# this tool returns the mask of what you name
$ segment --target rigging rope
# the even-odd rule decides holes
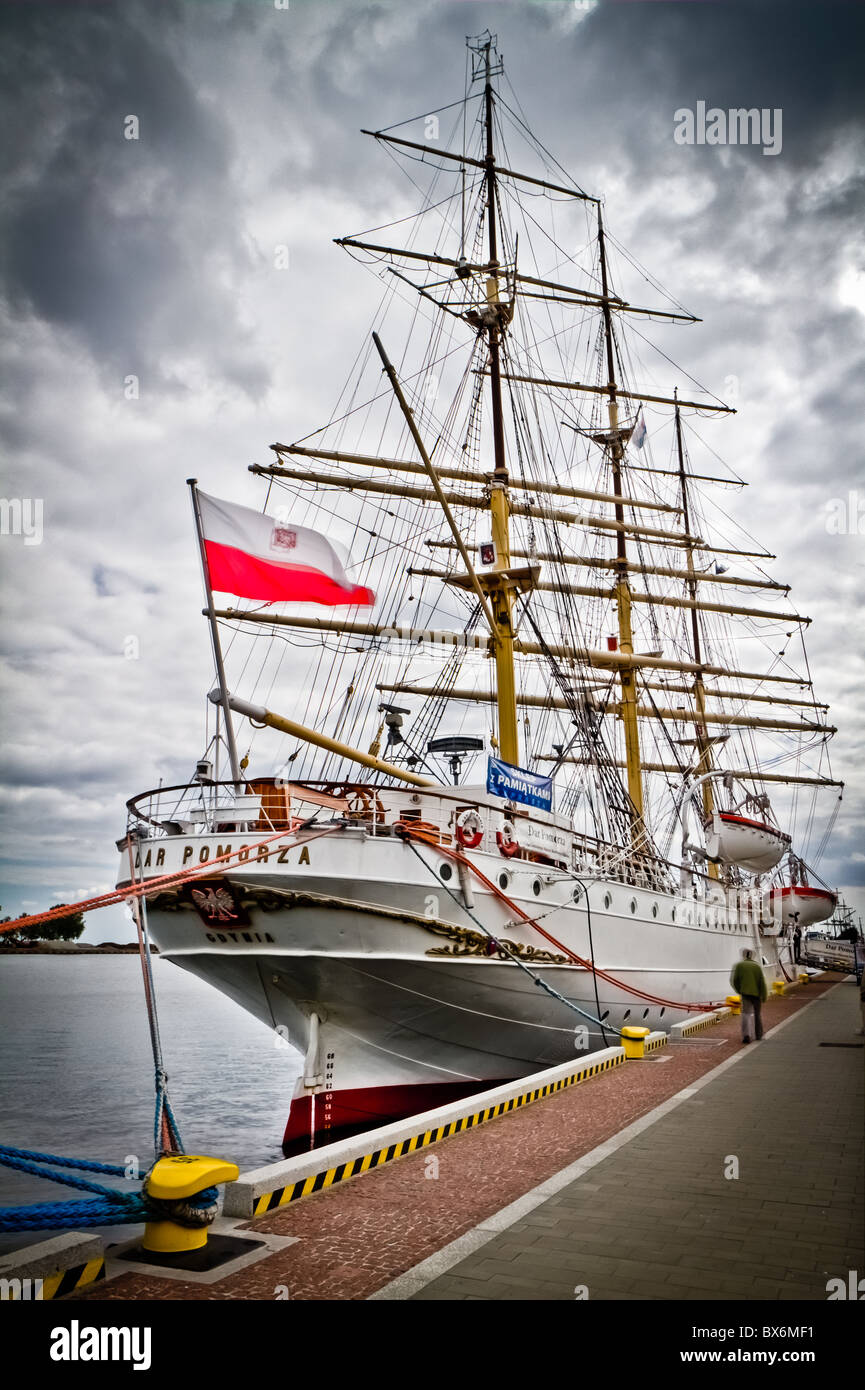
[[[721,1001],[688,1003],[666,999],[629,985],[596,966],[592,961],[582,958],[562,943],[539,924],[538,918],[532,918],[500,889],[473,861],[406,822],[398,822],[394,827],[394,832],[409,843],[416,839],[457,862],[472,872],[487,889],[503,902],[527,924],[532,927],[559,951],[569,957],[574,963],[595,974],[608,983],[648,1002],[687,1011],[705,1011],[721,1007]],[[577,877],[569,873],[569,878]]]
[[[456,894],[446,882],[442,884],[446,891],[463,909],[470,918],[501,954],[505,956],[532,978],[534,984],[539,986],[552,996],[582,1017],[597,1024],[602,1030],[606,1028],[620,1037],[621,1033],[610,1025],[605,1025],[602,1019],[594,1017],[582,1009],[557,991],[554,987],[537,975],[514,953],[487,928],[465,903],[461,903]],[[425,860],[413,843],[411,836],[405,836],[406,843],[420,861],[429,871],[438,883],[440,881],[434,870]]]

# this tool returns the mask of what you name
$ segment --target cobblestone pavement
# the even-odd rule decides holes
[[[750,1046],[741,1060],[588,1172],[417,1293],[417,1299],[456,1300],[620,1300],[827,1300],[827,1280],[865,1269],[863,1197],[863,1050],[855,1031],[859,1025],[858,990],[845,984],[795,1019],[776,1036]]]
[[[738,1051],[738,1020],[730,1019],[640,1062],[631,1063],[501,1118],[248,1224],[251,1230],[296,1237],[297,1243],[215,1283],[204,1285],[129,1272],[78,1295],[74,1299],[270,1300],[287,1290],[290,1299],[334,1300],[366,1298],[621,1131]],[[457,1298],[572,1297],[578,1275],[559,1281],[569,1250],[557,1251],[560,1261],[552,1278],[535,1270],[528,1284],[512,1259],[545,1233],[568,1246],[575,1231],[590,1226],[564,1204],[548,1206],[537,1211],[535,1224],[512,1226],[505,1240],[487,1246],[483,1256],[501,1263],[500,1246],[508,1246],[507,1272],[479,1277],[462,1267],[426,1290],[424,1296]],[[650,1211],[662,1166],[651,1160],[660,1121],[646,1134],[630,1191],[632,1203],[614,1235],[620,1242],[633,1235],[633,1208]],[[766,1020],[769,1029],[823,995],[838,979],[828,975],[801,992],[768,1002]],[[827,1034],[847,1038],[846,1016],[839,1018],[839,1000],[857,992],[845,986],[809,1011],[805,1018],[825,1018]],[[828,1076],[836,1075],[862,1053],[826,1050]],[[603,1209],[597,1167],[590,1174],[592,1220]],[[583,1247],[610,1261],[608,1234]],[[811,1128],[811,1095],[804,1095],[800,1112],[804,1130]],[[694,1231],[688,1253],[701,1255],[708,1242]],[[748,1199],[746,1172],[741,1180],[723,1184]],[[757,1063],[756,1054],[731,1069],[737,1076]],[[682,1154],[670,1145],[663,1151],[675,1168]],[[704,1108],[690,1102],[682,1108],[690,1115],[702,1115]],[[717,1263],[680,1266],[712,1273]],[[794,1136],[789,1160],[785,1144],[782,1162],[791,1161],[798,1142]],[[795,1022],[779,1036],[777,1045],[799,1026]],[[734,1086],[734,1108],[745,1104]],[[776,1044],[771,1038],[765,1044],[767,1058]],[[542,1253],[545,1270],[553,1246]],[[712,1239],[707,1258],[720,1245]]]

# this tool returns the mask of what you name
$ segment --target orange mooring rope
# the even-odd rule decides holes
[[[418,833],[411,823],[400,822],[395,830],[409,839],[416,839],[470,869],[483,884],[526,923],[531,926],[551,944],[573,961],[607,982],[645,1001],[688,1011],[704,1011],[719,1008],[722,1004],[709,1002],[691,1003],[669,1000],[640,990],[617,979],[591,962],[580,957],[541,926],[516,904],[467,857],[423,833]]]
[[[513,912],[571,960],[613,985],[645,1001],[688,1011],[704,1011],[720,1007],[720,1002],[689,1003],[674,1001],[642,991],[617,979],[568,948],[519,907],[467,857],[440,843],[438,839],[418,831],[409,823],[399,822],[394,828],[406,838],[417,840],[464,865],[497,897]],[[74,904],[66,904],[41,914],[22,917],[0,926],[0,933],[70,915],[78,911],[91,911],[104,906],[115,905],[130,898],[145,897],[166,886],[203,876],[216,865],[226,863],[245,852],[247,857],[251,852],[296,832],[280,831],[256,843],[224,854],[202,864],[149,880]],[[305,843],[332,833],[340,827],[329,827],[315,835],[306,837]]]
[[[30,926],[82,912],[120,903],[132,898],[145,897],[164,887],[204,875],[216,865],[227,863],[244,852],[247,858],[251,852],[297,832],[283,830],[267,837],[261,841],[215,857],[202,864],[191,866],[171,874],[156,877],[92,898],[73,904],[65,904],[42,913],[22,917],[0,925],[0,934],[26,926]],[[341,827],[329,827],[314,835],[306,836],[303,843],[308,843]]]

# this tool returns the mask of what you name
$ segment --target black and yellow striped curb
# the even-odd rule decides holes
[[[690,1023],[686,1023],[678,1026],[677,1030],[680,1036],[687,1036],[706,1029],[732,1015],[728,1009],[726,1012],[717,1012],[708,1017],[698,1019]]]
[[[252,1215],[256,1217],[306,1197],[463,1131],[476,1127],[490,1120],[583,1081],[601,1072],[623,1064],[625,1059],[623,1054],[592,1064],[588,1063],[571,1074],[534,1089],[526,1091],[508,1100],[451,1121],[434,1129],[428,1129],[411,1137],[298,1180],[292,1184],[261,1195],[255,1201]]]
[[[654,1038],[647,1038],[644,1045],[644,1053],[655,1051],[667,1045],[668,1038],[666,1033]]]
[[[105,1259],[103,1254],[91,1260],[53,1273],[42,1278],[28,1277],[8,1277],[0,1280],[0,1301],[44,1301],[60,1299],[76,1290],[104,1279],[105,1275]]]

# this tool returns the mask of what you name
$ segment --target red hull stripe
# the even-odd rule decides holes
[[[262,1194],[254,1202],[252,1215],[258,1217],[269,1211],[328,1188],[350,1178],[481,1124],[624,1064],[624,1051],[620,1049],[618,1054],[575,1065],[574,1071],[538,1086],[519,1092],[491,1106],[486,1106],[395,1142],[384,1148],[380,1148],[300,1178],[293,1183]],[[428,1086],[371,1088],[342,1093],[330,1093],[334,1100],[341,1094],[354,1096],[371,1095],[382,1092],[414,1090],[433,1091],[440,1088],[433,1083]],[[327,1147],[321,1153],[320,1162],[327,1163]],[[308,1104],[308,1097],[299,1097],[300,1102]],[[318,1093],[316,1102],[328,1093]],[[330,1132],[328,1139],[336,1137]]]
[[[360,1132],[456,1101],[477,1091],[510,1079],[504,1078],[499,1081],[481,1081],[449,1083],[417,1083],[353,1089],[317,1093],[315,1100],[315,1138],[320,1143],[329,1143],[352,1132]],[[283,1147],[309,1149],[312,1116],[309,1096],[300,1096],[293,1099],[283,1139]]]
[[[791,837],[772,826],[729,812],[720,812],[719,815],[722,822],[727,823],[740,824],[755,828],[783,841],[789,841]]]
[[[792,895],[796,897],[809,898],[821,898],[827,900],[836,900],[836,894],[829,890],[800,886],[786,886],[779,889],[772,889],[770,894],[771,898],[777,895],[784,896]]]
[[[214,590],[252,599],[276,601],[285,600],[335,605],[373,605],[374,592],[362,586],[343,587],[319,570],[261,559],[239,549],[206,539],[205,548],[211,586]]]

